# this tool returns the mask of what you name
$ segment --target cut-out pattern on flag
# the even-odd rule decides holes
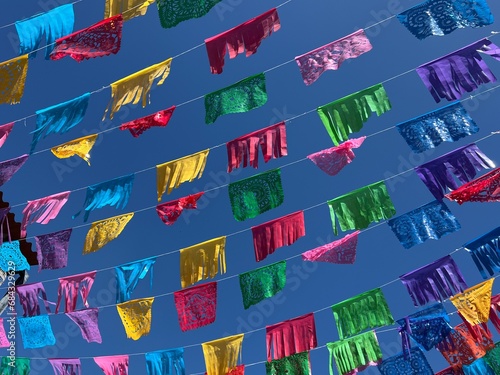
[[[409,358],[406,358],[403,353],[386,358],[377,366],[382,375],[434,375],[434,373],[424,354],[420,348],[417,347],[410,349]]]
[[[412,150],[417,153],[420,153],[438,146],[443,142],[455,142],[467,136],[477,133],[480,129],[467,112],[460,102],[455,102],[439,109],[425,114],[396,125],[398,131]]]
[[[463,319],[472,326],[488,322],[490,313],[492,290],[494,279],[492,278],[465,290],[464,292],[451,297],[450,300],[457,309]]]
[[[180,327],[183,332],[205,326],[213,323],[216,318],[217,296],[217,282],[211,282],[174,292],[174,300],[178,316],[178,319]]]
[[[30,266],[25,256],[20,251],[19,241],[13,241],[11,242],[3,242],[0,248],[0,270],[7,272],[14,267],[16,271],[30,270]]]
[[[83,304],[87,309],[89,306],[87,299],[95,279],[96,271],[93,271],[84,273],[60,278],[59,279],[58,300],[57,300],[55,312],[57,315],[61,303],[64,298],[65,302],[65,311],[66,313],[75,311],[79,292],[81,296]]]
[[[208,342],[202,343],[202,347],[206,366],[207,375],[215,375],[226,374],[230,369],[235,368],[238,364],[238,360],[240,357],[244,335],[240,334],[238,335],[230,336]]]
[[[225,249],[226,237],[222,236],[180,250],[180,265],[181,287],[185,288],[192,285],[201,280],[205,280],[209,278],[214,278],[219,271],[219,262],[220,264],[220,273],[224,274],[226,270]]]
[[[98,135],[96,134],[91,135],[72,140],[58,146],[51,148],[51,152],[60,159],[67,158],[74,156],[78,156],[87,162],[90,167],[90,152],[96,141]]]
[[[223,115],[230,114],[247,112],[254,109],[262,106],[266,103],[268,98],[266,88],[265,73],[261,73],[256,75],[246,78],[232,85],[206,95],[204,100],[206,113],[205,120],[205,124],[211,124],[215,122],[217,118]]]
[[[71,312],[64,314],[73,321],[80,329],[83,338],[89,343],[94,342],[98,343],[102,343],[102,339],[98,325],[98,315],[99,311],[98,308],[86,308],[88,309],[79,310]]]
[[[60,211],[67,201],[71,191],[67,191],[56,194],[28,202],[26,206],[23,210],[23,217],[21,225],[21,236],[22,238],[26,237],[26,229],[28,225],[34,222],[41,224],[46,224],[51,220],[57,217]]]
[[[85,202],[83,206],[84,216],[84,222],[87,221],[91,211],[107,206],[113,206],[117,209],[123,209],[128,203],[131,194],[135,176],[135,174],[131,174],[117,178],[93,185],[87,187]],[[73,219],[77,217],[81,212],[81,210],[74,215],[73,214]]]
[[[16,291],[19,297],[19,302],[23,309],[23,317],[28,317],[37,316],[41,314],[39,299],[44,302],[46,313],[50,315],[50,310],[49,305],[44,287],[40,281],[36,283],[26,284],[16,286]]]
[[[33,349],[51,345],[55,345],[56,341],[48,315],[38,315],[40,316],[26,317],[18,317],[17,321],[21,333],[24,349]]]
[[[191,19],[200,18],[204,16],[217,4],[222,0],[199,0],[192,2],[188,2],[180,0],[156,0],[161,26],[164,28],[172,28],[180,23]]]
[[[237,168],[251,166],[258,169],[259,148],[261,148],[265,163],[272,159],[283,157],[288,155],[287,149],[286,130],[285,122],[281,122],[274,125],[252,132],[226,143],[228,158],[228,173]]]
[[[15,122],[11,122],[11,123],[0,125],[0,148],[3,146],[10,134],[13,128]],[[2,67],[1,69],[2,64],[0,62],[0,78],[2,75]],[[0,99],[1,97],[1,90],[0,92]],[[1,89],[1,84],[0,86],[0,91]]]
[[[130,300],[131,295],[137,285],[138,281],[144,279],[149,271],[150,269],[150,284],[152,287],[153,279],[153,267],[157,258],[146,259],[137,261],[116,267],[115,268],[117,287],[117,303],[121,303]]]
[[[148,352],[145,355],[146,364],[148,375],[163,375],[167,374],[185,375],[184,350],[183,348],[176,348],[163,351]]]
[[[90,93],[86,93],[74,99],[40,110],[36,111],[36,128],[33,132],[33,138],[31,144],[30,154],[34,152],[35,147],[40,140],[52,134],[64,134],[80,123],[85,115],[88,105],[90,97]]]
[[[0,348],[8,348],[10,345],[10,341],[8,340],[4,325],[3,320],[4,319],[0,318]],[[1,371],[1,367],[0,369]]]
[[[105,0],[105,6],[104,19],[106,19],[119,14],[123,15],[123,20],[126,21],[136,17],[145,15],[147,11],[149,5],[153,4],[155,0]]]
[[[173,189],[178,187],[185,182],[190,182],[197,178],[201,178],[205,167],[209,152],[209,148],[202,151],[168,162],[156,166],[157,174],[157,192],[158,202],[160,202],[163,195],[166,191],[169,195]]]
[[[35,240],[38,264],[39,264],[39,271],[46,269],[60,269],[67,266],[69,242],[72,232],[72,228],[44,235],[35,236]]]
[[[194,194],[178,199],[157,205],[156,208],[157,213],[161,220],[167,225],[173,225],[185,209],[197,209],[197,202],[205,192],[200,192],[195,194]]]
[[[450,366],[440,371],[435,373],[435,375],[464,375],[462,370],[461,367],[457,366],[457,367]]]
[[[332,307],[333,314],[335,319],[340,340],[355,335],[365,330],[394,324],[394,320],[387,304],[384,294],[379,287],[370,291],[363,293],[334,305]]]
[[[155,80],[158,79],[157,86],[162,85],[170,73],[172,57],[162,62],[157,63],[112,83],[111,84],[111,100],[106,109],[103,118],[104,121],[108,112],[110,119],[113,119],[114,115],[123,105],[132,104],[136,104],[142,101],[142,107],[145,107],[150,101],[150,91]]]
[[[274,169],[236,182],[230,183],[228,188],[231,205],[234,218],[238,221],[243,221],[247,219],[253,218],[263,213],[279,206],[284,202],[284,195],[281,180],[281,173],[280,169]]]
[[[10,180],[15,173],[22,167],[27,160],[29,156],[25,154],[18,157],[1,162],[0,163],[0,186],[1,186]]]
[[[0,63],[0,104],[19,104],[23,95],[28,68],[28,56],[27,54]]]
[[[240,286],[242,294],[244,307],[245,309],[275,295],[284,288],[286,281],[286,261],[281,261],[276,263],[253,270],[239,275]]]
[[[463,184],[471,181],[475,177],[477,172],[482,170],[494,168],[495,164],[473,143],[459,148],[442,156],[415,168],[415,172],[424,183],[437,200],[443,200],[447,188],[451,190],[457,189],[460,185],[458,181]]]
[[[86,236],[83,252],[83,255],[98,251],[108,243],[118,237],[124,229],[128,223],[133,217],[135,213],[130,213],[121,215],[98,221],[92,223],[90,228]]]
[[[7,357],[2,357],[0,365],[0,373],[3,373],[7,375],[29,375],[31,370],[30,367],[30,358],[16,357],[13,362],[9,357],[5,356]]]
[[[371,50],[372,46],[363,29],[361,29],[353,33],[302,55],[295,57],[295,60],[299,67],[303,80],[306,85],[310,85],[320,78],[321,75],[327,70],[338,70],[343,62],[348,59],[353,59]]]
[[[282,374],[295,375],[311,375],[311,369],[309,356],[309,352],[302,352],[279,359],[272,360],[265,363],[266,367],[266,375],[278,375]]]
[[[493,370],[495,374],[496,374],[500,373],[500,342],[497,342],[494,348],[492,349],[483,357],[486,362]]]
[[[305,236],[305,224],[303,211],[299,211],[273,220],[251,228],[252,232],[255,256],[257,262],[261,261],[271,254],[277,249],[284,246],[289,246],[296,242],[300,238]]]
[[[463,245],[463,247],[469,252],[483,279],[487,279],[489,276],[493,276],[495,272],[500,272],[500,227],[497,228]]]
[[[124,302],[117,305],[117,310],[120,317],[128,338],[135,340],[139,339],[143,336],[148,335],[150,332],[152,316],[152,305],[154,301],[154,298],[143,298]]]
[[[464,365],[462,368],[464,375],[496,375],[496,374],[493,370],[488,364],[485,360],[483,356],[482,358],[477,359],[472,363],[469,365]]]
[[[50,56],[50,60],[58,60],[66,56],[69,56],[78,62],[92,58],[107,56],[112,54],[116,54],[120,50],[122,33],[123,19],[121,14],[102,20],[91,26],[56,40],[54,48]]]
[[[471,181],[463,185],[457,189],[445,195],[450,200],[455,201],[460,205],[466,202],[495,202],[500,201],[500,168],[496,168],[482,176]]]
[[[239,25],[222,33],[209,38],[205,39],[205,43],[210,64],[210,69],[212,74],[221,74],[223,69],[226,52],[227,50],[231,59],[246,51],[246,58],[255,54],[262,41],[273,33],[279,30],[281,26],[277,10],[274,8],[266,12]]]
[[[121,130],[128,130],[134,138],[138,137],[147,130],[153,127],[163,127],[167,126],[176,107],[177,106],[173,106],[167,109],[162,110],[147,116],[124,123],[118,128]]]
[[[416,71],[431,94],[437,103],[444,99],[451,101],[456,100],[461,98],[463,94],[474,91],[484,84],[491,82],[496,82],[496,78],[482,58],[479,52],[483,52],[500,61],[500,48],[487,39],[483,39],[437,59],[417,67]]]
[[[331,176],[338,174],[343,168],[354,160],[355,155],[352,149],[360,147],[366,138],[367,137],[361,137],[348,140],[337,146],[314,153],[307,156],[314,164],[324,172]]]
[[[81,375],[81,363],[79,358],[67,358],[63,359],[47,359],[51,365],[54,371],[55,375]]]
[[[56,39],[60,38],[73,32],[74,22],[74,15],[73,4],[66,4],[55,8],[47,12],[19,21],[15,22],[15,26],[19,37],[19,55],[30,54],[30,57],[35,57],[43,37],[46,41],[46,49],[45,58],[49,59],[51,53],[54,48]]]
[[[95,362],[101,369],[105,375],[128,375],[129,359],[129,355],[118,355],[116,356],[110,356],[94,357]]]
[[[434,201],[392,219],[388,220],[388,224],[393,232],[396,236],[403,247],[407,249],[419,244],[423,243],[429,239],[438,240],[447,235],[455,232],[461,229],[461,225],[449,209],[443,202],[438,201]]]
[[[400,279],[407,289],[415,306],[422,306],[432,301],[443,301],[448,298],[467,289],[467,285],[457,265],[450,255],[448,255],[433,262],[401,276]]]
[[[391,200],[386,187],[383,181],[379,181],[328,201],[333,229],[336,236],[338,234],[337,221],[342,231],[367,228],[373,222],[388,219],[396,214],[396,211]]]
[[[330,375],[334,375],[333,366],[334,359],[338,370],[341,375],[352,374],[362,371],[370,366],[376,366],[382,361],[382,353],[376,335],[374,331],[370,331],[363,334],[355,336],[345,340],[327,343],[327,347],[330,354],[329,366],[330,370]]]
[[[459,28],[471,27],[475,28],[490,25],[494,19],[490,9],[485,0],[468,0],[459,2],[451,0],[427,0],[402,12],[397,15],[398,20],[416,37],[421,40],[433,35],[438,36],[443,36],[449,34]]]
[[[334,144],[338,146],[340,143],[348,140],[349,134],[358,132],[362,129],[363,125],[369,118],[374,111],[378,117],[391,109],[391,104],[384,88],[382,84],[377,84],[361,91],[354,93],[330,103],[317,108],[318,114]]]
[[[354,264],[356,257],[356,253],[359,231],[355,231],[338,240],[332,242],[302,253],[302,261],[325,262],[339,264]]]
[[[278,323],[270,326],[266,326],[266,337],[267,361],[276,360],[295,354],[308,351],[317,347],[316,329],[313,312],[305,315]]]

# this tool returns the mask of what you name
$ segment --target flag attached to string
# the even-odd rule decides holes
[[[33,283],[21,285],[16,286],[16,291],[19,297],[19,302],[23,309],[23,316],[28,317],[37,316],[41,314],[39,299],[44,302],[46,313],[50,314],[50,309],[45,290],[43,285],[40,281],[36,283]]]
[[[27,160],[29,156],[25,154],[15,158],[1,162],[0,163],[0,186],[1,186],[11,179],[14,174],[22,167]]]
[[[242,294],[244,307],[245,309],[275,295],[284,288],[286,281],[286,261],[281,261],[276,263],[253,270],[239,275],[240,286]]]
[[[210,375],[215,375],[226,374],[231,369],[238,365],[238,360],[241,356],[242,344],[244,336],[242,333],[238,335],[230,336],[216,340],[202,343],[202,347],[204,355],[207,374]]]
[[[117,303],[121,303],[130,300],[131,295],[136,287],[139,280],[144,279],[149,271],[150,269],[150,284],[152,287],[153,279],[153,267],[157,258],[146,259],[137,261],[116,267],[115,268],[117,287]]]
[[[100,249],[108,243],[118,237],[124,229],[128,223],[133,217],[135,213],[130,213],[121,215],[98,221],[92,223],[90,228],[86,236],[83,252],[84,255],[94,252]]]
[[[155,0],[106,0],[105,3],[104,19],[106,19],[116,15],[121,14],[125,22],[131,19],[136,17],[145,15],[147,11],[149,5],[153,4]]]
[[[182,22],[192,19],[203,17],[217,4],[222,0],[201,0],[193,2],[188,2],[180,0],[156,0],[161,26],[164,28],[172,28]]]
[[[34,222],[42,224],[46,224],[51,220],[57,217],[60,211],[67,201],[70,195],[70,191],[60,193],[56,194],[28,202],[26,206],[23,210],[23,219],[21,225],[21,237],[26,237],[26,231],[27,225]]]
[[[444,196],[450,200],[455,201],[460,205],[466,202],[496,202],[500,201],[500,168],[496,168],[482,176],[467,183]]]
[[[128,375],[129,359],[129,355],[117,355],[115,356],[107,356],[95,357],[93,358],[95,362],[101,369],[105,375],[117,375],[115,374],[123,375]]]
[[[124,123],[118,128],[121,130],[129,130],[129,131],[135,139],[140,136],[144,132],[152,127],[165,127],[168,123],[176,107],[177,106],[173,106],[167,109],[162,110],[150,115],[137,119]]]
[[[157,213],[161,220],[167,225],[173,225],[185,209],[197,209],[197,202],[201,197],[204,193],[203,191],[198,193],[194,194],[178,199],[157,205],[156,208]]]
[[[10,123],[6,124],[0,126],[0,147],[2,147],[6,141],[12,130],[14,125],[14,121]],[[1,65],[0,63],[0,65],[0,78],[2,74]],[[1,85],[0,87],[0,101],[1,99]],[[1,83],[3,81],[1,80],[0,80]]]
[[[302,253],[302,260],[304,261],[325,262],[337,264],[354,264],[356,257],[356,253],[359,231],[355,231],[338,240],[332,242]]]
[[[0,63],[0,104],[19,104],[23,95],[28,68],[28,55],[26,54]]]
[[[147,298],[133,300],[117,304],[116,308],[121,319],[128,338],[135,340],[139,339],[143,336],[148,335],[150,332],[152,316],[152,305],[154,301],[153,297]]]
[[[90,167],[90,152],[96,141],[98,134],[91,135],[75,139],[55,147],[51,148],[51,152],[60,159],[67,158],[74,156],[78,156],[87,162]]]
[[[217,282],[211,282],[174,292],[174,300],[178,316],[178,319],[180,327],[183,332],[199,328],[213,323],[216,319],[217,299]]]
[[[314,153],[307,156],[308,159],[312,161],[315,165],[328,175],[333,176],[337,174],[348,164],[354,160],[355,156],[353,149],[360,147],[366,138],[367,137],[361,137],[348,140],[337,146]]]
[[[181,375],[185,375],[184,352],[184,348],[176,348],[162,351],[149,352],[145,354],[146,365],[147,369],[148,375],[157,375],[173,373],[173,369],[175,369],[175,373]]]
[[[7,242],[3,242],[0,248],[0,270],[7,272],[13,268],[17,271],[30,270],[30,265],[25,257],[20,250],[19,241],[15,241]]]
[[[80,375],[81,373],[81,363],[79,358],[50,359],[48,357],[47,361],[48,360],[52,367],[56,375],[73,375],[71,374]]]
[[[1,358],[0,369],[0,373],[22,375],[29,375],[31,370],[30,367],[30,358],[25,358],[16,356],[14,362],[7,356]],[[15,372],[13,374],[12,372],[15,368]]]
[[[7,334],[5,330],[3,319],[4,318],[0,318],[0,348],[7,348],[10,346],[10,342],[8,339]],[[0,369],[1,371],[1,367]]]
[[[464,374],[467,375],[496,375],[496,373],[489,365],[485,359],[485,357],[482,357],[475,360],[475,361],[468,365],[463,365],[462,368]]]
[[[434,373],[424,354],[420,348],[417,347],[410,349],[409,358],[405,357],[404,353],[402,353],[383,359],[381,363],[377,366],[382,375],[434,375]]]
[[[483,279],[493,276],[495,272],[500,272],[500,227],[497,228],[463,245],[463,246],[470,254]]]
[[[48,315],[38,315],[40,316],[24,317],[19,317],[16,319],[21,333],[24,349],[30,349],[41,348],[45,346],[55,345],[56,341]]]
[[[89,305],[87,299],[93,284],[97,271],[91,271],[85,273],[59,278],[58,297],[56,305],[55,312],[57,314],[62,301],[65,300],[65,311],[66,313],[75,311],[77,306],[78,292],[81,296],[83,305],[88,309]]]
[[[464,292],[451,297],[450,300],[457,309],[461,316],[465,321],[467,323],[472,326],[488,322],[490,313],[492,290],[494,278],[485,281],[465,290]]]
[[[284,357],[280,359],[271,360],[265,363],[266,369],[266,375],[277,375],[281,374],[300,375],[311,375],[311,367],[310,363],[309,352],[301,352]]]
[[[64,314],[75,323],[80,329],[83,338],[89,343],[93,342],[98,343],[102,343],[102,340],[98,324],[98,318],[99,308],[86,308],[86,309],[69,312]]]
[[[500,373],[500,342],[497,342],[494,348],[492,349],[483,357],[487,364],[493,369],[494,373],[495,374],[496,374]]]

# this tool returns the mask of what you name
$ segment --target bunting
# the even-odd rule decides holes
[[[145,15],[150,4],[154,3],[154,0],[106,0],[105,3],[104,19],[120,14],[123,16],[123,20],[126,21],[136,17]]]
[[[444,196],[450,200],[455,201],[460,205],[466,202],[495,202],[500,200],[500,192],[499,188],[500,184],[500,168],[496,168],[480,177],[473,180],[465,184]]]
[[[102,343],[102,339],[98,325],[98,315],[99,311],[98,308],[86,308],[88,309],[79,310],[66,313],[66,316],[72,320],[80,329],[83,338],[89,343],[93,342],[98,343]]]
[[[355,138],[342,143],[338,146],[327,149],[309,155],[306,157],[310,160],[319,168],[324,172],[331,176],[338,174],[345,166],[353,161],[355,157],[355,155],[352,149],[360,147],[366,138],[367,137],[362,137],[358,138]]]
[[[172,28],[182,22],[192,19],[203,17],[217,4],[222,0],[198,0],[194,2],[187,2],[179,0],[156,0],[161,26],[164,28]]]
[[[53,332],[48,315],[37,315],[39,316],[25,317],[18,317],[17,321],[21,333],[24,349],[33,349],[51,345],[55,345],[56,341]]]
[[[383,114],[391,109],[391,104],[384,88],[382,84],[377,84],[361,91],[354,93],[335,101],[317,108],[318,114],[334,144],[338,146],[342,142],[347,141],[349,134],[359,132],[373,111],[379,116]]]
[[[275,295],[285,287],[286,283],[286,261],[281,261],[276,263],[253,270],[239,275],[240,286],[242,294],[244,307],[245,309]]]
[[[121,43],[123,20],[122,15],[118,14],[107,19],[102,20],[91,26],[56,40],[54,49],[50,55],[50,60],[58,60],[66,56],[69,56],[78,62],[88,59],[106,56],[113,54],[117,54],[121,47]]]
[[[47,314],[50,314],[50,310],[49,305],[44,287],[41,282],[36,282],[38,283],[26,284],[16,286],[16,291],[19,297],[19,302],[23,309],[23,317],[28,317],[37,316],[41,313],[39,304],[38,299],[41,299],[44,303]]]
[[[152,258],[148,259],[142,260],[115,267],[117,286],[117,303],[121,303],[130,300],[130,297],[137,285],[138,281],[145,278],[149,270],[151,270],[150,277],[151,282],[150,283],[152,287],[153,279],[153,267],[157,258]]]
[[[24,89],[28,68],[28,55],[26,54],[0,63],[0,104],[19,104],[24,93]]]
[[[464,365],[462,368],[464,375],[496,375],[494,371],[492,369],[487,363],[484,358],[479,358],[469,365]]]
[[[65,313],[74,312],[76,308],[78,295],[78,291],[82,298],[83,305],[87,308],[89,307],[87,299],[95,279],[96,271],[92,271],[84,273],[60,278],[59,279],[58,298],[57,300],[55,312],[57,315],[61,303],[64,298],[65,302]]]
[[[15,122],[11,122],[11,123],[0,125],[0,148],[3,146],[11,132],[13,128]],[[2,72],[2,64],[0,64],[0,76],[3,81]],[[7,81],[7,79],[6,78],[3,82]],[[0,93],[0,101],[1,99],[1,92]],[[1,86],[0,85],[0,89],[1,91]],[[2,82],[1,79],[0,82]]]
[[[129,359],[129,355],[119,355],[115,356],[108,356],[94,357],[94,361],[101,369],[105,375],[127,375],[128,373]]]
[[[75,139],[55,147],[51,148],[51,152],[60,159],[67,158],[74,156],[78,156],[87,162],[90,167],[90,151],[94,145],[97,138],[98,134],[91,135]]]
[[[224,58],[227,50],[231,59],[246,51],[246,57],[253,55],[257,50],[263,40],[281,28],[280,21],[276,8],[274,8],[266,12],[218,35],[205,39],[205,43],[210,64],[211,74],[221,74],[224,66]]]
[[[31,370],[30,367],[30,358],[25,358],[16,356],[13,362],[10,357],[2,357],[0,365],[0,373],[4,373],[7,375],[29,375]]]
[[[488,275],[493,276],[495,272],[500,272],[500,227],[497,228],[463,245],[463,246],[470,254],[483,279],[487,279]]]
[[[19,241],[13,241],[11,242],[3,242],[0,248],[0,269],[7,273],[10,269],[14,268],[16,272],[24,270],[29,270],[30,266],[25,257],[21,252],[19,245]]]
[[[54,371],[55,375],[81,375],[81,363],[79,358],[51,359],[49,357],[48,360],[52,367]]]
[[[164,351],[149,352],[145,354],[146,364],[148,375],[165,375],[174,374],[174,368],[176,375],[185,375],[184,352],[184,348],[177,348]]]
[[[264,72],[256,75],[246,78],[232,85],[206,95],[204,100],[206,113],[205,120],[206,125],[214,123],[219,116],[235,113],[243,113],[262,106],[267,102],[266,82]]]
[[[284,195],[281,180],[281,173],[280,169],[274,169],[236,182],[230,183],[228,188],[231,205],[234,218],[238,221],[243,221],[247,219],[253,218],[263,213],[279,206],[284,202]]]
[[[421,349],[419,347],[410,349],[410,358],[405,358],[403,353],[384,359],[377,367],[382,375],[434,375],[434,373]]]
[[[23,219],[21,225],[21,238],[26,237],[26,229],[28,224],[35,222],[41,224],[46,224],[51,220],[57,217],[60,211],[67,201],[71,191],[66,191],[32,201],[29,201],[23,211]]]
[[[499,318],[500,312],[500,294],[498,294],[491,297],[491,301],[490,320],[498,332],[500,332],[500,316]]]
[[[46,269],[60,269],[67,266],[69,242],[72,232],[72,228],[44,235],[35,236],[35,241],[39,271]]]
[[[356,248],[360,231],[355,231],[338,240],[332,242],[302,253],[302,261],[325,262],[337,264],[354,264],[356,257]]]
[[[18,157],[1,162],[0,163],[0,186],[1,186],[10,180],[15,173],[22,167],[27,160],[29,156],[25,154]]]
[[[86,236],[83,252],[84,255],[97,251],[113,240],[117,238],[125,228],[128,223],[133,217],[134,212],[122,215],[121,215],[98,221],[92,223],[90,228]]]
[[[211,282],[205,284],[174,292],[174,300],[178,316],[178,319],[180,327],[183,332],[199,328],[213,323],[216,319],[217,297],[217,282]]]
[[[226,374],[231,369],[237,366],[238,359],[240,356],[244,334],[240,334],[238,335],[230,336],[208,342],[202,343],[202,347],[206,366],[207,375],[213,375]]]
[[[118,128],[123,131],[128,130],[134,138],[138,137],[147,130],[153,127],[163,127],[167,126],[174,111],[177,106],[173,106],[167,109],[162,110],[147,116],[124,123]]]
[[[451,297],[450,300],[467,323],[473,326],[483,323],[486,323],[489,319],[491,303],[492,290],[494,279],[490,279],[465,290],[464,292]]]
[[[124,302],[117,305],[117,310],[120,317],[128,338],[135,340],[139,339],[143,336],[148,335],[151,327],[152,311],[151,311],[154,298],[143,298]]]
[[[173,225],[185,209],[197,209],[197,202],[205,192],[200,192],[182,198],[157,205],[156,208],[157,213],[161,220],[167,225]]]
[[[10,342],[8,339],[7,334],[4,327],[3,319],[1,317],[0,319],[0,348],[9,348],[10,344]],[[1,371],[1,367],[0,369]]]
[[[309,352],[303,352],[288,356],[283,358],[270,361],[265,363],[266,367],[266,375],[278,375],[282,374],[295,375],[311,375],[311,370]]]

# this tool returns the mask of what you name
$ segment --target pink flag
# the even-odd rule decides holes
[[[179,324],[182,331],[192,330],[204,326],[208,325],[214,322],[216,317],[217,295],[217,282],[211,282],[175,292],[174,293],[174,299],[178,315]]]
[[[3,323],[3,320],[4,319],[0,318],[0,348],[6,348],[10,346],[10,343],[7,337]]]
[[[340,239],[316,248],[305,252],[301,255],[304,261],[326,262],[338,264],[352,264],[355,262],[358,237],[359,231],[353,232]]]
[[[94,360],[99,367],[101,368],[105,375],[128,375],[128,371],[129,359],[128,355],[116,355],[118,356],[94,357]]]
[[[367,137],[361,137],[359,138],[351,139],[343,143],[338,146],[327,149],[306,156],[324,172],[331,176],[338,174],[345,166],[353,161],[355,157],[355,153],[351,149],[360,147],[366,138]]]
[[[77,302],[78,293],[79,291],[83,301],[83,305],[88,308],[89,306],[87,298],[94,281],[97,270],[85,273],[59,278],[58,298],[55,313],[58,314],[60,304],[64,295],[65,301],[65,313],[75,311]]]
[[[137,138],[145,131],[155,126],[158,127],[165,127],[168,123],[176,107],[174,106],[169,108],[155,113],[123,124],[118,128],[121,130],[129,130],[133,137]]]
[[[61,209],[67,201],[71,191],[67,191],[42,198],[29,202],[23,211],[23,219],[21,225],[21,238],[26,237],[26,228],[28,224],[35,222],[42,224],[47,224],[48,222],[56,217]]]
[[[166,225],[170,225],[174,224],[185,208],[186,209],[196,209],[198,200],[205,192],[200,192],[195,194],[172,201],[171,201],[157,205],[156,208],[157,213],[160,218]]]
[[[14,124],[14,122],[13,122],[3,125],[0,126],[0,147],[2,147],[9,135],[13,128]]]
[[[445,195],[448,199],[456,201],[458,204],[462,204],[466,202],[496,202],[500,201],[500,168],[496,168],[480,177],[473,180],[463,185],[457,189]]]

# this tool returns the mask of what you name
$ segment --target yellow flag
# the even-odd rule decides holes
[[[138,16],[142,16],[146,14],[148,6],[152,4],[156,0],[106,0],[105,4],[105,8],[104,19],[114,16],[118,14],[122,14],[123,20],[126,21]]]
[[[24,92],[24,88],[28,67],[28,54],[26,54],[4,62],[0,63],[0,104],[16,104],[20,102]]]
[[[97,134],[82,137],[65,143],[55,147],[51,148],[51,152],[57,157],[61,159],[70,157],[76,155],[80,157],[87,162],[90,167],[90,151],[94,145],[97,138]]]
[[[213,278],[218,272],[218,265],[220,260],[221,275],[226,272],[225,251],[226,236],[215,238],[180,250],[180,265],[181,285],[183,289],[201,280],[207,279],[208,277]]]
[[[112,97],[104,114],[103,119],[105,118],[108,111],[110,111],[110,119],[113,119],[114,113],[119,110],[121,106],[131,103],[136,105],[142,98],[142,106],[145,107],[149,101],[150,91],[155,79],[159,79],[157,85],[161,85],[169,75],[172,58],[170,58],[162,62],[151,66],[126,77],[119,80],[111,84]]]
[[[475,325],[485,323],[489,320],[489,316],[491,304],[491,296],[494,279],[493,278],[476,285],[466,290],[462,293],[451,297],[450,300],[460,313],[471,325]]]
[[[147,298],[132,300],[127,302],[121,303],[116,306],[124,327],[128,338],[135,340],[137,340],[143,336],[149,334],[151,326],[152,314],[151,310],[154,299],[152,296],[151,298]]]
[[[244,335],[240,334],[216,340],[210,342],[202,343],[202,347],[204,355],[207,375],[215,375],[226,374],[231,369],[237,366],[241,351],[242,343]]]
[[[86,237],[83,252],[84,255],[97,251],[111,241],[117,238],[134,215],[134,213],[128,213],[92,223]]]
[[[173,189],[179,187],[181,183],[190,182],[196,178],[200,178],[202,176],[206,163],[207,158],[209,153],[209,149],[178,159],[161,164],[156,166],[157,172],[157,189],[158,201],[161,201],[162,196],[167,189],[167,194],[170,194]]]

